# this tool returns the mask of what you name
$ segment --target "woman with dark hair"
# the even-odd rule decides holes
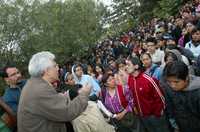
[[[97,65],[95,66],[95,70],[96,76],[95,74],[97,82],[100,83],[101,83],[104,72],[104,70],[102,66],[101,65]]]
[[[136,119],[133,114],[133,106],[134,108],[133,99],[131,93],[129,90],[129,88],[127,86],[123,87],[122,85],[118,85],[113,74],[105,74],[102,80],[105,87],[106,88],[102,90],[102,101],[105,106],[111,113],[115,114],[114,118],[116,119],[119,125],[119,129],[121,129],[121,131],[128,131],[132,132],[136,131],[137,127],[137,124]]]
[[[153,63],[151,57],[152,56],[148,53],[145,53],[141,55],[140,58],[142,62],[144,67],[145,67],[145,73],[150,76],[156,78],[158,80],[160,80],[161,75],[161,71],[159,66],[158,65]]]

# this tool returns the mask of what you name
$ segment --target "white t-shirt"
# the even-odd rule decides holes
[[[164,58],[164,51],[162,51],[159,49],[157,49],[154,54],[151,54],[153,64],[154,63],[161,63]]]
[[[198,57],[200,54],[200,43],[198,46],[194,46],[194,45],[191,40],[190,42],[186,43],[185,48],[188,49],[193,53],[194,57]]]

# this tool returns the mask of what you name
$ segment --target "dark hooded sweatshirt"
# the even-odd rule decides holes
[[[189,84],[187,88],[181,91],[174,91],[168,92],[168,96],[164,98],[168,98],[171,102],[171,105],[167,105],[167,107],[171,107],[170,109],[171,111],[172,117],[173,115],[179,128],[181,132],[199,132],[200,130],[200,77],[192,76],[191,75]]]

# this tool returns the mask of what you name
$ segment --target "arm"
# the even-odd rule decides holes
[[[125,116],[127,112],[125,108],[123,111],[117,114],[115,118],[118,120],[120,120]]]
[[[4,123],[5,123],[9,126],[12,127],[16,125],[17,120],[16,115],[12,110],[6,103],[5,105],[5,103],[0,97],[0,107],[4,110],[2,111],[6,111],[5,112],[1,118],[2,121],[3,119]]]
[[[39,116],[42,116],[48,119],[48,120],[64,122],[65,121],[70,121],[74,119],[78,116],[80,115],[80,113],[84,111],[87,105],[88,98],[88,94],[86,93],[80,93],[79,96],[78,96],[71,101],[70,102],[69,95],[66,96],[55,93],[50,90],[47,91],[49,92],[45,92],[40,95],[36,104],[39,106],[37,110],[41,115]]]
[[[97,104],[98,108],[106,115],[109,117],[112,117],[113,115],[102,103],[99,99],[97,102]]]
[[[126,86],[125,85],[124,90],[125,97],[128,102],[128,104],[126,108],[121,112],[117,114],[115,118],[118,120],[120,120],[125,116],[127,112],[132,112],[133,110],[133,99],[130,91],[129,90],[128,86]]]
[[[166,82],[166,80],[162,79],[160,81],[160,85],[163,91],[165,98],[166,103],[166,107],[165,111],[168,118],[173,118],[174,117],[173,110],[173,102],[172,98],[174,98],[172,96],[173,92],[170,87]]]
[[[11,89],[7,89],[3,96],[3,99],[6,104],[10,107],[15,114],[16,116],[17,110],[18,105],[19,93],[16,93],[9,90]]]
[[[91,92],[90,96],[94,94],[98,97],[101,90],[101,89],[98,83],[91,77],[90,76],[90,81],[92,84],[92,94]]]

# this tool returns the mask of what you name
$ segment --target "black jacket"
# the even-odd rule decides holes
[[[190,82],[188,87],[182,91],[172,91],[169,86],[164,88],[167,104],[167,114],[169,114],[169,117],[175,119],[178,126],[180,130],[180,132],[199,132],[200,130],[200,77],[191,76],[190,78]],[[168,86],[166,85],[161,85],[164,86]]]

